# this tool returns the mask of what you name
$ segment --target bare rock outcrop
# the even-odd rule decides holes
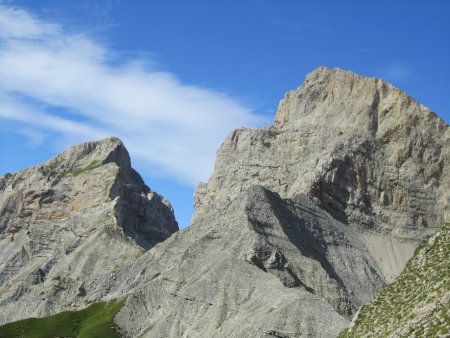
[[[218,151],[215,169],[208,183],[199,183],[194,198],[196,209],[191,227],[157,246],[140,259],[148,262],[144,271],[138,261],[125,275],[139,276],[123,284],[136,286],[115,320],[125,335],[148,337],[209,337],[335,337],[340,327],[351,319],[359,307],[366,303],[398,275],[421,241],[436,231],[448,217],[449,159],[449,128],[445,122],[404,93],[383,81],[336,69],[319,68],[309,75],[301,88],[287,94],[277,113],[274,126],[263,129],[238,129],[229,136]]]
[[[167,238],[178,229],[171,206],[166,200],[145,186],[140,176],[131,167],[128,153],[121,141],[115,137],[101,141],[84,143],[70,148],[42,165],[21,171],[15,175],[7,174],[0,178],[0,305],[1,309],[0,323],[31,316],[43,316],[64,310],[77,308],[100,299],[109,292],[109,285],[119,267],[126,262]]]
[[[402,91],[379,79],[360,76],[352,72],[321,67],[309,74],[304,84],[296,90],[287,93],[279,106],[274,126],[263,129],[237,129],[229,136],[218,151],[215,169],[208,183],[199,184],[195,195],[196,217],[212,208],[227,203],[253,184],[259,184],[287,198],[303,193],[307,195],[337,219],[358,229],[375,256],[388,281],[398,275],[418,244],[450,218],[449,206],[450,172],[450,131],[447,124],[427,108],[419,104]]]
[[[318,207],[303,194],[291,199],[285,199],[261,186],[252,186],[223,208],[213,209],[199,217],[193,225],[154,247],[130,266],[117,279],[117,289],[131,286],[130,295],[116,318],[116,323],[125,336],[138,337],[335,337],[346,325],[358,306],[367,302],[367,289],[377,293],[383,284],[381,273],[371,268],[375,264],[366,248],[346,226]]]

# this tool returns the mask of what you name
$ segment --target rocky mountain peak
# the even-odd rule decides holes
[[[21,316],[39,316],[88,304],[103,297],[110,281],[96,282],[107,273],[113,274],[129,256],[137,255],[166,239],[179,229],[171,205],[161,196],[146,186],[138,173],[131,168],[129,154],[122,142],[117,138],[109,138],[99,141],[80,144],[72,147],[41,165],[0,177],[0,250],[2,257],[0,264],[0,302],[2,306],[2,322],[19,315],[16,310],[17,304],[23,304]]]
[[[397,247],[403,247],[409,253],[387,266],[385,254],[394,248],[378,251],[377,255],[388,281],[396,276],[413,252],[413,248],[425,237],[430,235],[450,217],[450,201],[447,193],[450,188],[450,130],[447,124],[428,109],[397,88],[379,79],[361,76],[349,71],[320,67],[308,75],[304,84],[295,90],[288,92],[280,104],[276,114],[274,126],[262,129],[250,129],[242,128],[234,131],[224,142],[218,152],[214,171],[209,181],[198,186],[195,195],[196,217],[230,201],[254,184],[261,185],[285,198],[292,198],[299,194],[305,194],[339,221],[359,229],[368,235],[382,236],[393,233],[402,241]]]
[[[49,167],[53,167],[55,170],[54,175],[68,173],[74,170],[79,170],[91,166],[98,166],[110,163],[113,163],[123,170],[128,171],[131,169],[131,164],[129,154],[122,141],[116,137],[111,137],[97,141],[87,142],[72,146],[60,154],[54,157],[48,161],[42,164],[42,168]]]
[[[338,133],[351,131],[355,133],[367,133],[377,137],[383,137],[388,127],[399,126],[406,123],[409,119],[429,121],[435,119],[435,128],[442,131],[446,130],[446,124],[427,108],[417,102],[403,91],[380,79],[362,76],[350,71],[346,71],[338,68],[331,69],[324,67],[319,67],[306,76],[306,80],[298,89],[288,92],[280,103],[275,118],[275,128],[282,128],[296,125],[317,124],[327,121],[327,127],[335,128]],[[401,111],[401,115],[396,113]]]

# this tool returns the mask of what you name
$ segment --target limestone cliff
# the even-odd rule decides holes
[[[129,155],[121,141],[115,138],[81,144],[73,147],[39,166],[24,170],[14,175],[6,174],[0,178],[0,303],[1,309],[0,322],[31,316],[41,316],[68,309],[76,308],[100,299],[109,292],[109,284],[118,269],[126,262],[169,236],[178,229],[170,204],[146,186],[139,175],[131,168]]]
[[[309,74],[304,84],[296,90],[287,93],[276,113],[274,126],[264,129],[238,129],[229,136],[218,151],[215,169],[208,183],[199,184],[195,195],[196,211],[197,215],[230,201],[242,191],[254,184],[259,184],[288,198],[300,193],[306,194],[337,219],[358,229],[382,269],[387,281],[398,275],[420,241],[449,219],[450,157],[450,132],[448,125],[427,108],[419,104],[402,91],[379,79],[360,76],[352,72],[321,67]]]
[[[334,337],[353,314],[398,275],[421,241],[436,231],[444,219],[448,219],[449,157],[449,128],[440,118],[404,93],[383,81],[336,69],[319,68],[310,74],[299,89],[287,94],[276,115],[274,126],[264,129],[238,129],[229,136],[218,151],[215,169],[208,183],[199,185],[195,195],[196,210],[191,227],[157,246],[140,259],[148,263],[138,261],[125,275],[137,276],[123,281],[121,285],[133,285],[132,294],[116,317],[116,322],[126,335],[148,337],[208,336],[223,337]]]
[[[116,318],[116,322],[129,336],[160,337],[194,336],[237,337],[280,336],[288,337],[311,336],[333,337],[346,325],[357,304],[366,301],[365,296],[370,288],[372,293],[378,291],[382,283],[379,272],[370,269],[374,264],[367,249],[338,221],[316,206],[305,196],[300,195],[293,199],[286,200],[260,186],[253,186],[224,208],[211,210],[189,228],[178,233],[140,257],[117,281],[117,288],[132,286],[132,293]]]

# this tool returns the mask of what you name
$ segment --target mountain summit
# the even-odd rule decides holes
[[[359,230],[360,236],[374,256],[388,282],[397,276],[419,242],[431,234],[449,218],[450,158],[450,131],[447,124],[427,108],[419,104],[402,91],[379,79],[360,76],[350,71],[320,67],[307,76],[305,83],[297,89],[287,93],[279,105],[274,126],[263,129],[237,129],[227,138],[218,151],[215,169],[208,183],[199,184],[196,193],[196,215],[230,202],[242,191],[255,184],[260,184],[284,198],[290,198],[300,194],[305,194],[336,219]]]
[[[95,142],[89,142],[72,147],[41,165],[21,171],[15,175],[5,174],[0,179],[0,250],[1,254],[0,271],[0,299],[1,309],[0,322],[31,316],[44,316],[63,310],[76,309],[101,299],[109,293],[108,279],[113,277],[124,262],[167,238],[178,229],[171,206],[166,200],[145,186],[140,176],[131,167],[129,155],[122,142],[115,137]]]
[[[449,217],[448,191],[450,187],[449,158],[450,132],[447,124],[426,108],[398,89],[378,79],[363,77],[347,71],[321,67],[310,73],[301,87],[288,93],[280,103],[273,126],[262,129],[239,129],[232,132],[219,149],[214,172],[208,182],[199,184],[194,197],[196,209],[191,226],[154,245],[170,235],[176,228],[169,204],[141,184],[136,173],[117,164],[125,161],[96,160],[93,156],[76,165],[70,164],[74,157],[61,155],[43,166],[25,171],[25,180],[38,179],[55,191],[67,189],[83,197],[85,182],[96,182],[98,190],[89,189],[90,199],[82,213],[100,217],[94,224],[106,224],[97,236],[105,242],[87,236],[85,247],[77,243],[67,255],[78,259],[67,258],[65,271],[49,266],[41,283],[26,282],[28,275],[24,272],[15,279],[29,289],[11,288],[8,276],[0,289],[1,321],[6,322],[34,315],[43,315],[101,300],[125,299],[113,322],[121,334],[128,337],[335,337],[347,326],[359,307],[365,304],[399,274],[421,241],[435,232]],[[13,184],[19,175],[3,177],[0,185],[2,196],[23,194],[30,187]],[[62,223],[49,212],[40,231],[58,226],[69,234],[78,222]],[[16,204],[3,202],[8,208],[8,224],[16,224],[22,209]],[[1,241],[4,249],[20,251],[18,241],[5,238]],[[114,171],[109,184],[95,175],[106,169]],[[106,225],[109,214],[119,221]],[[37,306],[29,306],[43,295]],[[72,296],[80,284],[79,296]],[[93,275],[78,273],[84,269]],[[121,200],[127,203],[114,208]],[[110,158],[122,159],[121,154]]]

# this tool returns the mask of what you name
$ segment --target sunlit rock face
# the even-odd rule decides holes
[[[402,91],[379,79],[360,76],[352,72],[321,67],[309,74],[301,87],[288,93],[280,103],[273,126],[265,129],[237,129],[227,138],[218,151],[215,169],[209,181],[198,186],[195,199],[196,217],[214,207],[227,203],[253,184],[259,184],[285,198],[289,198],[304,193],[335,218],[359,232],[362,240],[367,242],[388,281],[399,273],[419,242],[449,219],[449,195],[450,179],[449,166],[450,132],[447,124],[427,108],[419,104]]]
[[[0,302],[2,308],[0,322],[30,316],[40,316],[85,305],[101,298],[109,292],[108,283],[119,267],[131,258],[167,238],[178,229],[170,204],[146,186],[139,175],[131,167],[128,153],[121,141],[115,137],[99,141],[84,143],[73,147],[39,166],[24,170],[14,175],[7,174],[0,178],[0,251],[1,255],[0,270]]]
[[[138,263],[130,270],[139,277],[129,281],[137,286],[115,321],[129,336],[258,337],[270,336],[285,337],[336,337],[359,307],[368,301],[398,275],[420,242],[439,228],[448,217],[449,159],[449,130],[447,125],[433,113],[401,91],[378,79],[368,78],[337,69],[317,68],[300,88],[288,93],[281,102],[273,126],[263,129],[239,129],[232,132],[219,149],[214,172],[208,182],[198,184],[194,198],[196,209],[191,226],[148,252],[140,260],[149,263]]]

